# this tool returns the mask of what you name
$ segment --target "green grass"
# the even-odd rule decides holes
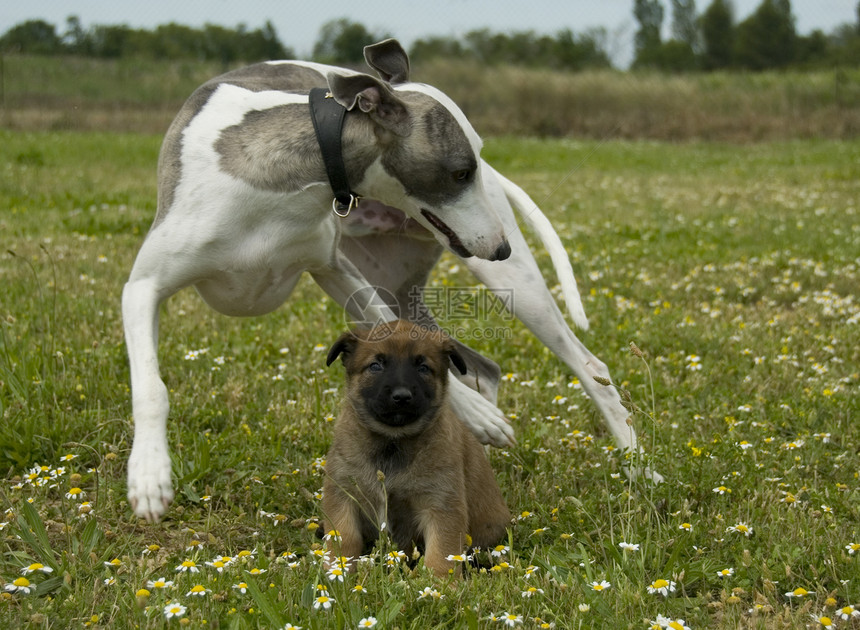
[[[497,315],[486,322],[446,322],[470,330],[511,325],[514,341],[477,340],[471,345],[494,358],[510,376],[501,389],[500,407],[514,415],[519,445],[489,455],[512,512],[507,567],[443,583],[418,570],[368,563],[343,583],[330,582],[314,558],[322,479],[319,463],[329,444],[343,377],[338,365],[326,370],[323,350],[344,328],[343,314],[307,279],[284,308],[265,318],[238,320],[216,315],[190,290],[173,297],[162,312],[160,356],[172,403],[170,429],[177,499],[160,525],[134,519],[125,500],[125,464],[131,441],[130,397],[119,307],[120,290],[154,212],[157,136],[0,132],[0,358],[1,470],[0,584],[9,585],[34,561],[54,570],[27,576],[35,592],[0,595],[0,628],[62,628],[257,627],[352,628],[371,614],[382,628],[493,628],[490,615],[522,615],[524,628],[542,627],[535,617],[561,628],[645,628],[660,615],[683,618],[691,628],[798,628],[847,604],[860,604],[860,553],[849,554],[845,545],[860,542],[860,429],[858,424],[860,240],[860,144],[820,141],[735,145],[489,139],[484,156],[527,189],[555,223],[571,255],[592,327],[580,337],[605,362],[637,408],[633,416],[654,465],[668,481],[657,488],[627,482],[620,473],[623,460],[566,368],[520,326]],[[471,287],[475,281],[447,254],[431,281],[437,286]],[[335,603],[329,613],[312,609],[317,584],[327,584]],[[204,563],[243,550],[256,554],[218,572]],[[657,579],[674,580],[677,589],[666,598],[646,590]],[[176,584],[137,598],[136,591],[162,576]],[[80,501],[65,496],[73,486],[83,489],[92,509],[81,519]],[[181,620],[165,620],[163,608],[175,600],[188,608]],[[47,466],[43,486],[26,480],[35,465]],[[174,571],[187,558],[202,567],[195,575]],[[536,252],[551,287],[555,283],[545,252]],[[197,583],[212,591],[200,600],[185,595]],[[436,588],[444,599],[418,598],[424,587]],[[750,537],[728,529],[741,522],[753,529]],[[589,584],[603,579],[612,587],[598,594]],[[811,593],[800,600],[784,596],[799,587]],[[644,352],[644,360],[629,352],[631,340]],[[638,551],[622,551],[620,542],[638,543]],[[285,552],[296,553],[295,567],[282,559]],[[244,580],[247,594],[232,588]]]

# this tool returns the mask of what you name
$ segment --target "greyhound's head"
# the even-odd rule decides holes
[[[430,86],[408,82],[409,62],[406,53],[396,40],[390,39],[365,48],[366,61],[380,74],[381,80],[366,74],[346,75],[331,73],[327,77],[331,93],[338,102],[349,110],[361,112],[372,122],[376,141],[380,148],[380,158],[367,170],[363,182],[355,182],[355,189],[365,195],[399,209],[431,231],[440,242],[460,257],[476,256],[489,260],[505,260],[511,251],[501,222],[484,191],[480,166],[481,140],[460,109],[442,92]]]

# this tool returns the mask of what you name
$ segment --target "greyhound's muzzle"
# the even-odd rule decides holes
[[[504,240],[497,248],[489,258],[490,261],[501,261],[505,260],[509,258],[512,252],[511,247],[508,241]]]

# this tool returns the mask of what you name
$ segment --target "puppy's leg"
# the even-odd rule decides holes
[[[364,544],[361,526],[361,516],[357,503],[345,493],[341,491],[336,483],[330,478],[326,478],[323,497],[323,511],[325,515],[325,533],[330,536],[327,542],[327,549],[329,553],[325,563],[327,569],[339,565],[338,558],[343,557],[354,559],[360,557]],[[353,563],[350,568],[355,568]]]
[[[149,279],[129,280],[124,288],[122,299],[123,321],[130,364],[134,427],[133,445],[128,464],[128,499],[135,513],[150,521],[158,521],[172,500],[171,465],[166,436],[166,424],[169,407],[167,390],[159,375],[157,352],[158,309],[161,299],[156,283]]]
[[[423,510],[419,513],[419,523],[424,535],[425,547],[424,560],[425,566],[432,570],[436,576],[440,578],[448,576],[452,571],[456,576],[460,570],[460,563],[448,560],[449,556],[463,554],[467,548],[466,537],[466,511],[465,506],[457,506],[450,508],[436,507]]]

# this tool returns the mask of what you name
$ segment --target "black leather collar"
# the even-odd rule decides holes
[[[309,94],[309,101],[311,117],[327,174],[334,196],[332,207],[335,213],[344,218],[358,204],[360,197],[353,193],[349,185],[343,158],[341,138],[346,109],[337,102],[327,88],[313,88]]]

